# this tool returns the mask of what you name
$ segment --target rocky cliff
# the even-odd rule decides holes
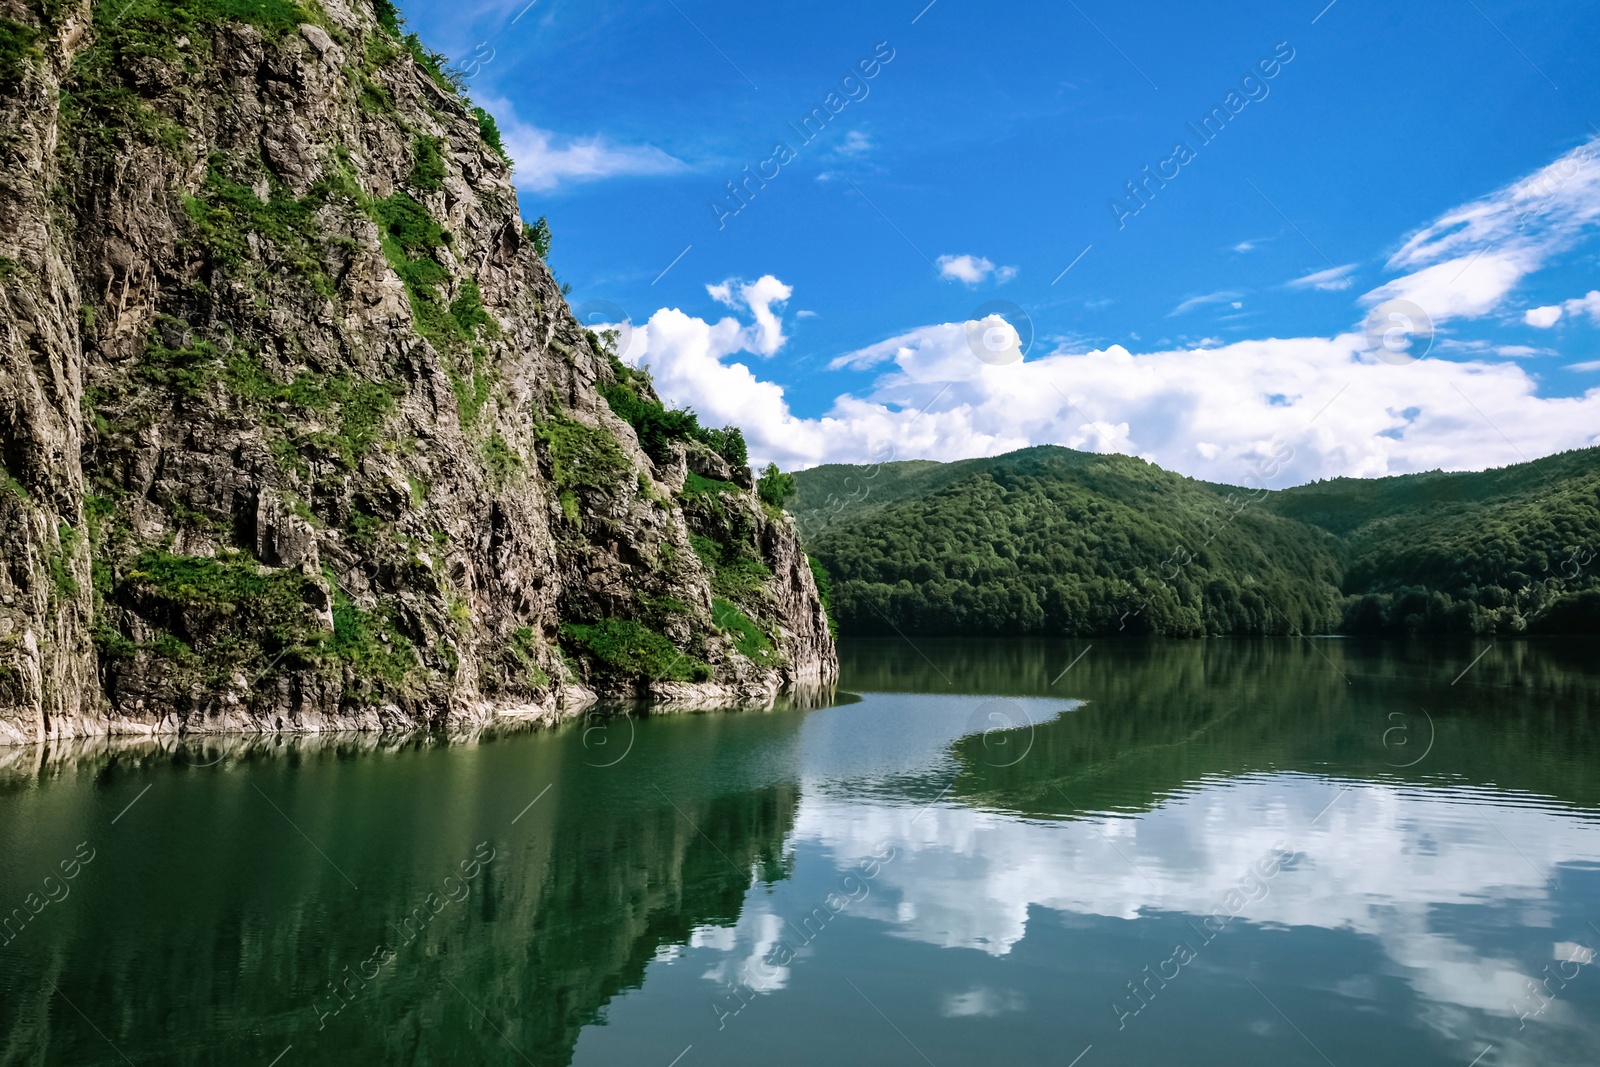
[[[486,720],[504,712],[556,718],[603,696],[712,702],[769,701],[781,687],[831,683],[837,662],[815,582],[789,517],[755,495],[738,433],[707,431],[661,407],[645,374],[622,365],[574,321],[543,259],[545,233],[523,223],[494,120],[462,98],[436,56],[404,32],[389,0],[115,0],[0,0],[0,744],[109,732],[415,727]]]

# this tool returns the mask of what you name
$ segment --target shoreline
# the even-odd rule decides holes
[[[804,682],[751,688],[713,684],[667,683],[641,695],[600,694],[584,686],[570,685],[547,702],[500,704],[484,701],[451,712],[435,720],[420,719],[391,704],[349,715],[296,717],[243,715],[206,717],[199,726],[170,714],[152,722],[131,718],[78,716],[54,721],[81,729],[49,732],[45,737],[18,739],[0,735],[0,775],[20,761],[18,757],[55,748],[78,749],[89,756],[94,748],[121,749],[148,746],[174,753],[197,741],[217,747],[237,742],[249,747],[278,742],[297,744],[325,742],[330,745],[370,739],[368,747],[379,748],[381,740],[438,739],[448,743],[473,743],[485,735],[554,728],[595,716],[611,718],[694,711],[772,711],[782,706],[809,709],[831,704],[838,695],[836,682]]]

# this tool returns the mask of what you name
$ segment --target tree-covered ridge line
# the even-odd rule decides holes
[[[1123,634],[1468,633],[1600,631],[1600,449],[1581,450],[1485,472],[1417,474],[1370,480],[1342,478],[1282,490],[1250,489],[1200,482],[1133,458],[1042,446],[995,457],[944,464],[918,461],[860,466],[830,465],[799,473],[794,511],[815,555],[831,575],[835,614],[846,632]]]

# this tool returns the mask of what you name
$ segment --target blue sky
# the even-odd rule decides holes
[[[757,454],[793,465],[878,456],[952,458],[1047,441],[1138,454],[1187,473],[1237,481],[1288,442],[1287,478],[1497,465],[1595,441],[1600,409],[1584,400],[1600,377],[1600,287],[1594,219],[1600,212],[1600,38],[1600,5],[1468,0],[1115,5],[1093,0],[1050,5],[950,0],[764,7],[704,0],[649,0],[624,6],[554,0],[462,7],[414,0],[404,7],[411,28],[472,73],[468,91],[499,116],[513,150],[524,217],[548,216],[556,237],[551,262],[576,307],[619,306],[636,326],[628,359],[650,363],[670,400],[748,427]],[[1436,329],[1424,360],[1376,359],[1361,345],[1366,317],[1386,298],[1414,300]],[[1010,366],[948,350],[994,303],[1032,347]],[[769,177],[742,208],[724,194],[748,167]],[[826,129],[807,143],[791,124],[821,107]],[[1208,142],[1194,128],[1214,109],[1227,120]],[[1168,177],[1146,183],[1142,206],[1125,193],[1151,169]]]

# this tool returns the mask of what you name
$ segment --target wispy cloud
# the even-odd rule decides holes
[[[623,176],[658,175],[678,173],[689,169],[687,164],[657,147],[646,144],[616,144],[601,134],[585,136],[565,136],[520,120],[510,102],[486,96],[482,104],[496,116],[508,152],[515,164],[515,181],[519,187],[532,191],[546,192],[565,185]]]
[[[850,129],[822,156],[823,166],[814,179],[821,183],[835,181],[849,173],[872,169],[873,165],[868,157],[879,147],[867,132],[859,129]]]
[[[862,131],[853,129],[847,132],[843,141],[837,148],[838,153],[844,156],[854,157],[863,155],[876,147],[869,135]]]
[[[1448,211],[1407,239],[1386,265],[1390,270],[1411,272],[1370,292],[1362,299],[1371,304],[1397,298],[1409,299],[1422,307],[1437,323],[1451,317],[1478,317],[1497,310],[1521,281],[1558,254],[1574,246],[1588,228],[1600,220],[1600,142],[1600,137],[1568,152],[1549,166],[1488,196]]]
[[[1241,300],[1243,294],[1235,291],[1220,291],[1189,298],[1181,303],[1169,313],[1169,317],[1179,316],[1202,306],[1226,303],[1233,304],[1236,309],[1240,306],[1237,302]]]
[[[1511,292],[1538,264],[1538,253],[1528,246],[1494,253],[1482,253],[1430,266],[1380,286],[1361,297],[1364,303],[1375,305],[1393,299],[1408,300],[1423,308],[1436,324],[1456,317],[1473,318],[1485,315],[1500,307]]]
[[[1342,291],[1350,288],[1353,283],[1351,275],[1357,264],[1347,264],[1340,267],[1335,267],[1311,273],[1288,282],[1287,286],[1292,289],[1313,289],[1321,291]]]

